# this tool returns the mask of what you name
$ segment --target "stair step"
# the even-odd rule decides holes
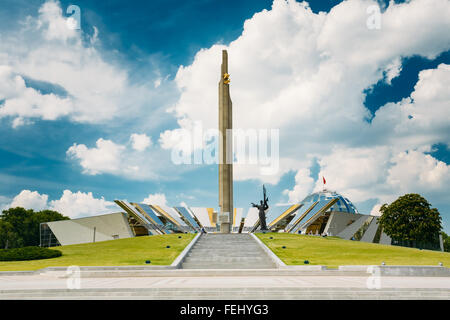
[[[214,259],[223,257],[238,258],[259,258],[261,257],[261,253],[259,254],[247,254],[243,256],[240,254],[229,254],[225,255],[211,254],[205,255],[204,253],[200,254],[196,252],[195,253],[189,254],[185,257],[188,258],[199,258],[201,259],[207,257]]]
[[[212,264],[198,263],[185,263],[187,264],[183,264],[183,268],[186,269],[269,269],[274,268],[274,266],[270,264],[257,264],[259,265],[251,264],[239,264],[238,266],[234,263],[227,264],[225,263],[216,264],[210,263]]]
[[[246,264],[257,264],[266,263],[266,260],[262,259],[255,259],[235,258],[224,257],[220,259],[193,259],[187,258],[184,263],[202,263],[206,264],[211,263],[217,264],[224,263],[231,263],[239,265]]]
[[[270,258],[253,238],[248,234],[207,234],[202,236],[191,249],[182,264],[182,269],[271,269],[276,267]]]

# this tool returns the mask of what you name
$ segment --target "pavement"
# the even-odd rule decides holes
[[[167,300],[171,299],[192,300],[265,300],[288,299],[304,300],[327,299],[333,300],[352,299],[358,300],[365,299],[403,299],[414,300],[433,299],[450,300],[450,278],[448,270],[444,267],[384,266],[373,266],[372,270],[366,266],[344,266],[336,270],[328,270],[323,266],[281,266],[271,257],[260,243],[249,235],[208,235],[201,236],[179,260],[181,268],[163,267],[158,268],[143,266],[109,267],[85,267],[71,269],[52,267],[33,272],[0,272],[0,299],[40,299],[53,300],[76,299],[82,300],[95,299],[135,299]]]
[[[57,274],[43,274],[39,275],[0,276],[0,299],[137,299],[228,299],[232,300],[249,299],[441,299],[450,300],[450,277],[381,277],[375,278],[368,276],[335,276],[331,275],[321,276],[317,275],[311,276],[250,276],[197,276],[153,277],[80,278],[78,283],[72,278],[67,278]]]
[[[264,276],[241,276],[233,277],[227,276],[197,277],[159,277],[129,277],[107,278],[80,278],[80,287],[85,289],[90,288],[247,288],[251,287],[258,288],[273,288],[282,287],[305,288],[366,288],[370,277],[366,276]],[[41,289],[67,289],[67,283],[72,279],[48,275],[18,276],[8,276],[0,277],[0,291],[19,289],[26,290]],[[411,289],[418,288],[437,288],[450,290],[450,277],[380,277],[380,287],[385,288],[407,288]]]

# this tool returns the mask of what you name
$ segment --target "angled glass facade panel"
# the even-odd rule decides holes
[[[141,223],[146,226],[153,224],[141,213],[135,208],[129,202],[121,200],[115,200],[116,205],[117,204],[129,214],[133,216],[135,218]]]
[[[150,220],[155,227],[159,232],[160,234],[171,233],[165,226],[164,224],[157,215],[156,213],[149,205],[145,204],[140,204],[132,203],[135,207],[135,208],[146,216],[146,218]]]
[[[298,230],[301,230],[304,226],[312,217],[326,206],[330,201],[331,200],[320,200],[322,201],[318,201],[312,209],[312,210],[309,211],[305,217],[303,217],[302,221],[298,223],[298,225],[294,228],[293,233],[298,232]]]
[[[202,226],[202,227],[207,228],[213,227],[210,220],[207,208],[201,207],[190,207],[191,211],[193,212],[195,216]]]
[[[312,202],[314,203],[301,204],[294,217],[288,225],[287,225],[285,230],[288,232],[294,232],[294,231],[299,223],[305,219],[308,214],[314,207],[318,202]]]
[[[306,227],[312,223],[320,216],[325,212],[329,210],[331,206],[335,204],[338,200],[339,199],[333,198],[330,200],[331,199],[319,201],[315,207],[308,213],[306,219],[303,219],[303,221],[299,223],[299,227],[295,230],[300,230]]]
[[[200,229],[202,228],[202,223],[201,225],[200,221],[196,215],[195,216],[193,209],[189,207],[185,207],[185,208],[188,212],[190,215],[194,220],[196,222]]]
[[[275,207],[276,208],[280,208],[285,211],[282,211],[282,212],[279,216],[274,219],[270,218],[272,219],[272,221],[267,223],[270,228],[275,227],[280,223],[287,223],[282,221],[295,213],[301,206],[301,204],[296,204],[294,205],[289,206],[285,206]],[[279,213],[278,211],[277,214]]]
[[[143,209],[146,214],[153,220],[153,222],[161,226],[165,226],[164,225],[162,222],[151,207],[150,206],[146,204],[141,203],[139,204],[138,204],[141,209]]]
[[[188,227],[188,226],[181,218],[179,213],[173,208],[167,206],[159,205],[158,207],[162,209],[162,210],[170,215],[180,226],[184,227]]]
[[[304,204],[301,211],[298,216],[294,217],[290,230],[291,233],[297,233],[300,229],[301,226],[309,219],[314,215],[314,212],[312,212],[317,205],[319,204],[319,201],[315,201],[317,202],[312,202]]]
[[[168,220],[165,225],[165,229],[168,230],[168,233],[179,233],[181,231],[181,227],[173,223]]]
[[[43,247],[48,247],[61,246],[61,244],[60,243],[47,223],[41,223],[40,226],[40,246]]]
[[[281,206],[271,206],[266,213],[266,222],[268,226],[272,224],[275,220],[283,215],[291,206],[292,205],[285,205]]]
[[[174,207],[188,222],[191,226],[193,228],[198,230],[199,229],[200,229],[199,225],[197,223],[185,207]]]
[[[173,215],[174,214],[169,214],[169,210],[165,210],[160,206],[154,205],[150,205],[150,206],[154,211],[159,213],[161,215],[161,219],[165,221],[165,225],[166,229],[170,230],[173,232],[190,232],[191,230],[177,215],[176,219]],[[171,210],[175,211],[174,209]]]
[[[169,220],[170,222],[178,227],[181,227],[181,225],[180,221],[177,221],[181,219],[176,219],[170,214],[165,210],[163,210],[160,206],[156,205],[151,205],[151,208],[160,213],[161,215],[162,216]]]
[[[352,213],[358,213],[357,209],[349,199],[343,196],[338,193],[333,191],[324,190],[319,192],[314,193],[306,197],[301,203],[305,204],[308,203],[312,203],[318,201],[323,201],[330,200],[337,197],[338,201],[330,208],[330,211],[336,211]]]

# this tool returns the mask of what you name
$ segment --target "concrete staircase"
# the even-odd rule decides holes
[[[182,269],[264,269],[277,268],[272,260],[249,234],[203,234],[189,252],[182,264]]]

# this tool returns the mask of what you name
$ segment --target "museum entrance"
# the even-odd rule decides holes
[[[323,215],[319,217],[312,223],[308,226],[306,230],[306,234],[313,234],[313,235],[317,234],[321,235],[324,231],[331,213],[330,211],[328,212],[327,212]]]

